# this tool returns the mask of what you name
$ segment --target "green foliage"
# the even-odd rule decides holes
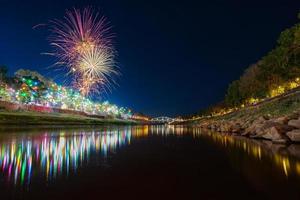
[[[35,71],[20,69],[16,72],[15,71],[15,76],[20,79],[20,78],[25,77],[29,77],[33,79],[37,79],[38,80],[44,84],[48,87],[50,87],[53,83],[53,81],[47,78],[46,78],[42,75]]]
[[[1,86],[0,91],[0,96],[1,100],[9,101],[10,99],[10,97],[8,93],[5,88],[2,88]]]
[[[242,96],[241,96],[239,88],[240,88],[240,83],[237,79],[237,81],[234,81],[229,85],[225,99],[225,101],[226,105],[231,106],[231,107],[239,105],[241,102],[241,100]]]
[[[251,98],[251,97],[256,98],[260,98],[265,93],[266,89],[264,86],[263,81],[262,82],[259,78],[260,73],[261,75],[261,70],[257,64],[253,65],[250,66],[250,67],[246,69],[244,73],[241,77],[239,81],[239,86],[238,91],[239,89],[240,100],[243,100]],[[243,102],[239,102],[239,104],[241,103]]]
[[[290,28],[292,29],[288,29],[284,31],[280,34],[279,39],[277,41],[278,45],[281,46],[286,47],[290,47],[292,44],[294,40],[294,31],[293,29],[295,28]]]
[[[18,92],[18,97],[22,103],[26,103],[31,102],[40,103],[41,98],[43,97],[46,91],[46,88],[44,82],[43,82],[37,78],[37,76],[34,77],[30,76],[21,76],[23,77],[19,77],[18,80],[20,87],[19,94]]]
[[[277,46],[259,61],[254,65],[252,65],[246,69],[244,73],[239,80],[235,81],[229,85],[225,98],[226,106],[236,106],[240,105],[250,98],[264,98],[268,96],[272,90],[283,84],[287,82],[292,81],[296,78],[300,77],[300,24],[297,24],[291,28],[286,30],[281,33],[277,42]]]

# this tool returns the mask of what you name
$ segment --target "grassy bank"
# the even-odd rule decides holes
[[[47,113],[25,112],[12,112],[0,111],[0,127],[4,127],[10,125],[19,125],[17,126],[26,125],[64,125],[62,126],[69,125],[122,125],[137,124],[137,122],[132,120],[114,119],[101,119],[88,117],[77,115],[63,114],[57,113]]]
[[[267,116],[270,118],[276,118],[289,115],[296,111],[300,111],[300,90],[297,90],[292,93],[287,94],[271,100],[269,100],[258,105],[254,106],[247,107],[231,113],[220,116],[212,117],[206,117],[199,120],[194,120],[187,122],[190,124],[196,124],[209,120],[218,121],[223,120],[228,121],[243,120],[247,120],[252,121],[260,117],[261,116]]]

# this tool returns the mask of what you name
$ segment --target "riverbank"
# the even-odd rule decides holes
[[[16,112],[0,111],[0,129],[7,126],[38,125],[62,126],[69,125],[67,126],[76,125],[76,126],[83,125],[123,125],[138,124],[138,122],[133,120],[129,120],[113,118],[106,118],[102,119],[79,115],[75,115],[60,113],[50,113],[28,112],[24,111],[20,112]]]
[[[287,94],[274,99],[263,102],[258,105],[248,107],[225,115],[213,117],[207,117],[197,120],[193,120],[186,123],[195,125],[205,129],[209,129],[217,132],[248,137],[255,139],[263,139],[270,140],[274,143],[285,143],[283,144],[300,142],[300,91],[298,90]]]

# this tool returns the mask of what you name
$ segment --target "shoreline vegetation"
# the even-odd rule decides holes
[[[62,113],[78,115],[83,115],[94,118],[99,118],[130,119],[135,117],[131,110],[129,108],[119,107],[106,101],[93,100],[91,96],[86,96],[81,93],[77,89],[56,84],[55,82],[34,71],[20,69],[11,77],[7,75],[8,69],[6,66],[0,66],[0,110],[9,111],[17,111],[15,112],[25,111],[43,113]]]
[[[187,121],[187,124],[198,126],[204,129],[207,129],[225,134],[248,137],[254,139],[261,139],[270,140],[274,143],[279,143],[283,144],[296,143],[300,142],[300,89],[293,92],[262,103],[255,106],[247,107],[231,113],[219,116],[209,117]]]
[[[208,108],[202,110],[196,114],[186,117],[185,123],[194,125],[222,133],[249,137],[255,139],[265,139],[270,140],[274,143],[281,143],[286,144],[291,143],[300,142],[300,22],[292,27],[283,31],[280,35],[276,45],[269,53],[254,64],[249,66],[245,71],[240,78],[232,82],[228,87],[227,92],[223,101]],[[300,12],[297,17],[300,19]]]

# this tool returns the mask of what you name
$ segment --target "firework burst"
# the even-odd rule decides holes
[[[111,52],[111,49],[103,48],[99,47],[96,47],[82,53],[79,58],[75,66],[77,66],[78,72],[81,76],[82,80],[78,82],[82,84],[79,88],[86,94],[88,94],[91,92],[104,91],[111,90],[111,84],[115,82],[113,78],[115,75],[119,75],[119,72],[115,69],[117,68],[114,61],[114,53]]]
[[[110,27],[108,26],[104,17],[99,17],[99,14],[94,12],[89,8],[86,8],[81,11],[74,8],[72,11],[67,11],[63,21],[55,20],[50,22],[52,23],[51,30],[53,34],[50,38],[51,44],[55,50],[52,55],[56,56],[59,59],[56,65],[63,69],[67,70],[67,75],[72,75],[75,86],[80,90],[82,94],[87,95],[93,92],[99,92],[106,88],[110,89],[111,84],[114,83],[112,76],[118,74],[115,68],[114,56],[115,52],[112,43],[112,34],[110,34]]]

